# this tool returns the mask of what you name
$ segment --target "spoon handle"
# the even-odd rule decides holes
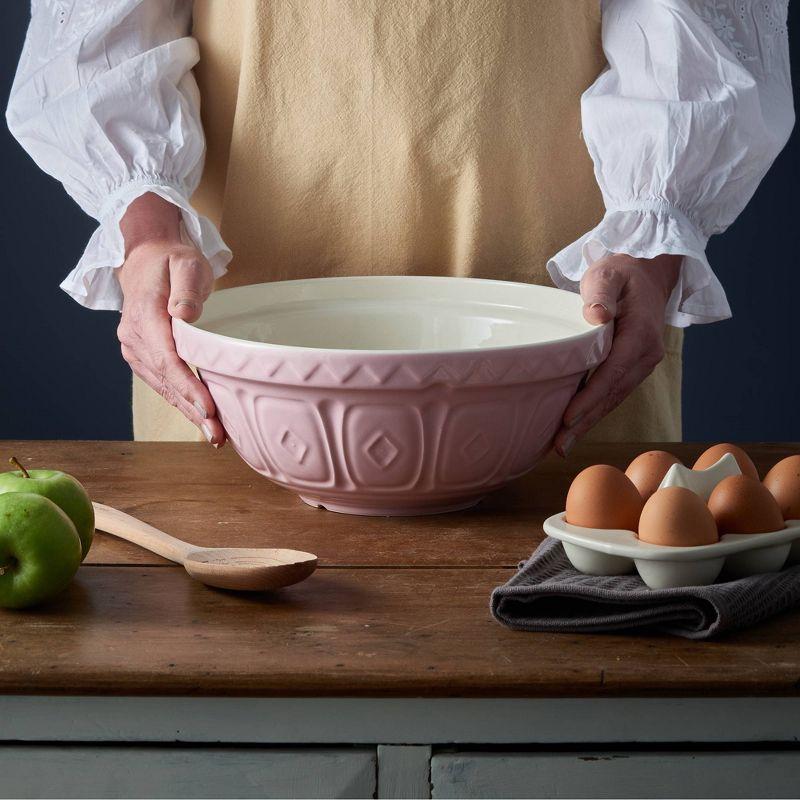
[[[99,503],[93,503],[96,527],[106,532],[135,544],[172,561],[182,564],[189,553],[203,548],[192,545],[169,535],[162,531],[124,512]]]

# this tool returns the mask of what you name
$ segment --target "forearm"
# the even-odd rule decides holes
[[[162,213],[154,196],[141,204],[150,214],[136,212],[123,224],[131,240],[151,233],[173,237],[184,232],[209,262],[216,278],[223,274],[231,255],[213,224],[192,207],[190,199],[201,177],[204,147],[198,92],[191,70],[199,57],[197,42],[190,36],[191,0],[106,0],[71,0],[70,13],[63,18],[58,11],[62,4],[34,3],[27,37],[7,107],[8,128],[41,168],[60,181],[85,212],[102,223],[91,238],[80,261],[61,286],[77,301],[90,308],[120,310],[123,297],[117,280],[131,242],[119,235],[128,208],[146,193],[162,197],[161,206],[172,205],[176,208]]]
[[[743,0],[735,5],[719,3],[715,12],[702,0],[606,0],[603,5],[603,45],[610,65],[582,96],[582,127],[607,210],[600,224],[550,259],[548,270],[557,286],[577,291],[583,274],[595,262],[618,252],[650,260],[662,254],[683,255],[680,276],[666,309],[666,322],[677,326],[716,321],[731,315],[722,285],[708,263],[705,246],[710,235],[723,231],[740,213],[787,138],[793,122],[787,39],[781,4]],[[722,33],[734,30],[736,47]]]
[[[181,241],[180,227],[181,221],[181,213],[179,208],[154,193],[147,193],[137,198],[130,203],[120,222],[120,227],[125,244],[125,258],[138,246],[149,241],[158,241],[178,243]]]

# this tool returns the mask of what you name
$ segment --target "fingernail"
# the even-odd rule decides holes
[[[206,438],[209,443],[212,443],[213,435],[209,426],[204,423],[201,425],[201,429]]]
[[[193,405],[196,409],[203,419],[207,419],[208,415],[206,411],[202,405],[197,401],[193,401]]]
[[[608,308],[604,305],[600,303],[594,303],[590,305],[590,310],[595,311],[603,311],[608,312]]]
[[[219,449],[221,445],[217,443],[213,443],[212,447],[213,446],[215,450],[217,450]]]
[[[194,301],[186,299],[182,299],[175,302],[175,306],[186,306],[192,308],[196,308],[196,304]]]
[[[565,437],[562,443],[560,450],[563,457],[567,456],[572,448],[575,442],[575,437],[570,434]]]

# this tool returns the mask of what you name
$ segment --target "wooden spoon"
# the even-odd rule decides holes
[[[96,527],[108,533],[131,542],[174,562],[182,564],[190,576],[210,586],[241,591],[259,591],[275,589],[300,582],[313,573],[317,565],[317,557],[309,553],[287,549],[227,548],[199,547],[180,540],[128,514],[103,504],[93,503],[96,519]]]

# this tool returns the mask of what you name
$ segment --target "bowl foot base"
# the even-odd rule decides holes
[[[400,506],[394,505],[390,502],[385,505],[374,506],[343,503],[308,496],[300,495],[300,499],[309,506],[337,513],[364,516],[384,516],[388,517],[432,515],[454,512],[468,509],[478,504],[485,495],[478,496],[452,503],[439,505],[435,504],[419,505],[408,504]]]

